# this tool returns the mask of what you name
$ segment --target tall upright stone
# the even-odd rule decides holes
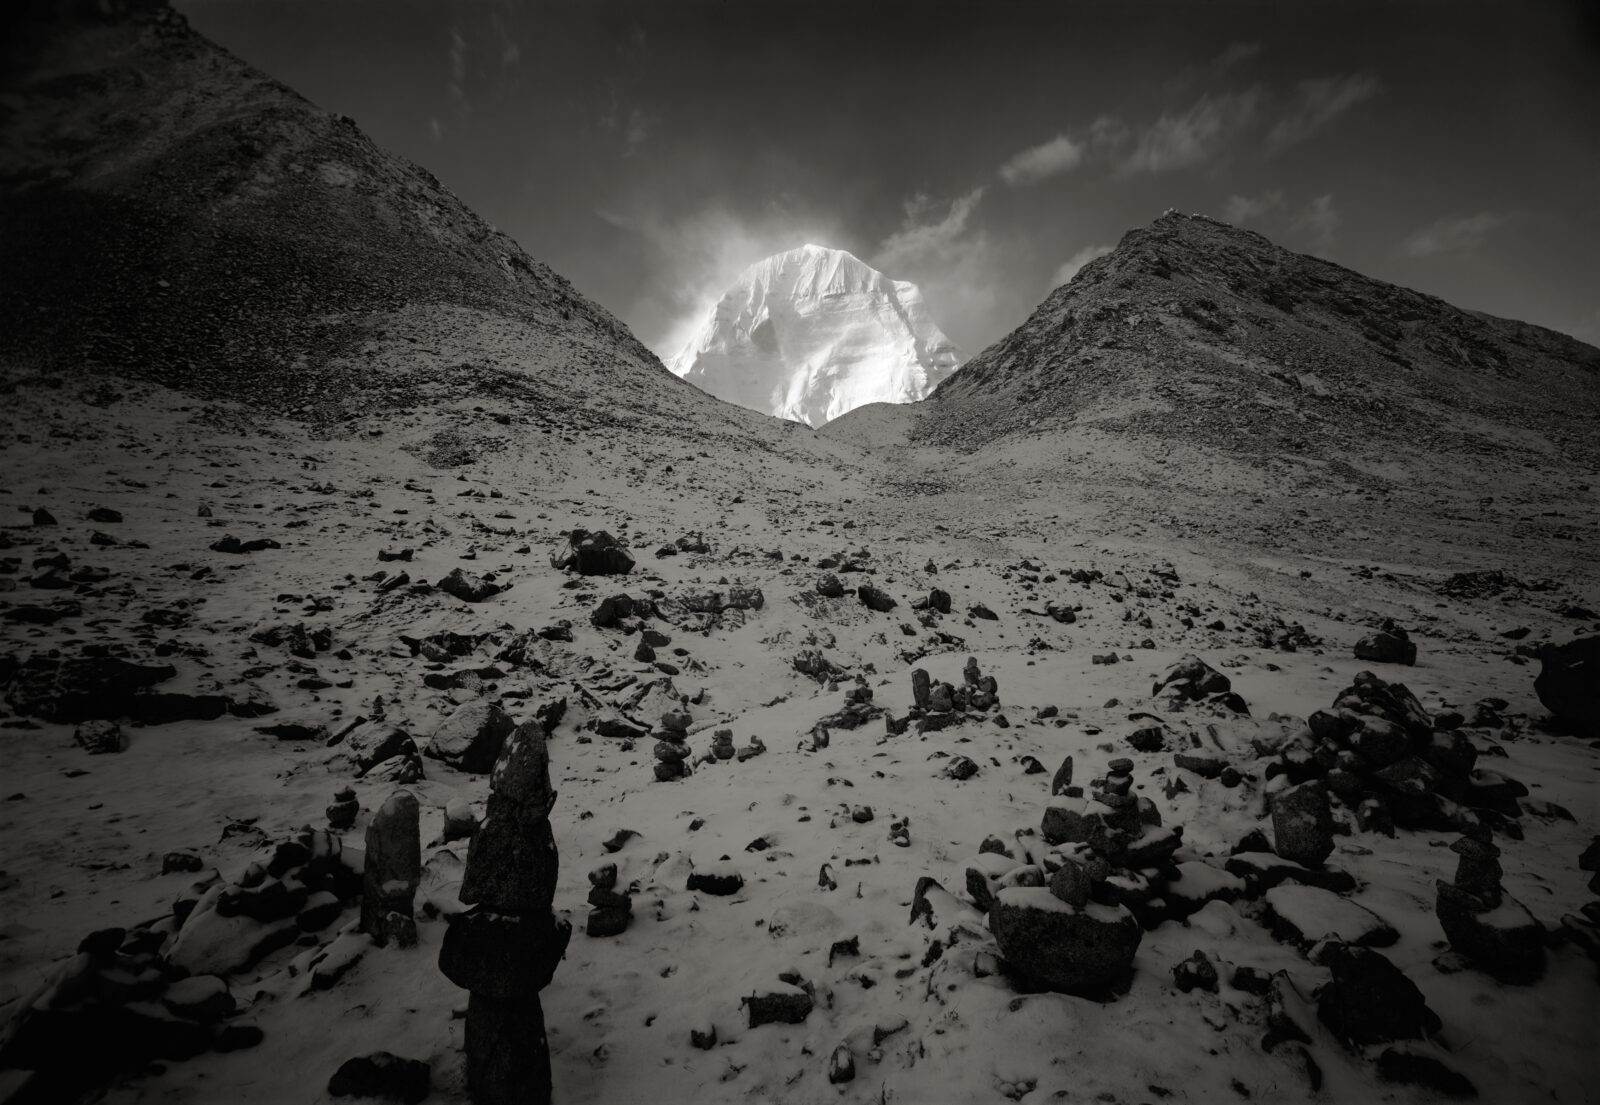
[[[465,1029],[468,1087],[478,1105],[548,1105],[552,1095],[550,1054],[539,993],[550,981],[571,937],[571,923],[555,917],[552,907],[559,861],[548,817],[555,798],[550,782],[546,732],[536,720],[518,727],[507,740],[492,772],[487,814],[471,845],[459,897],[473,908],[451,920],[440,951],[439,968],[452,982],[470,991]]]
[[[421,879],[420,804],[410,791],[400,790],[392,794],[374,816],[367,829],[365,840],[366,851],[360,926],[381,945],[394,939],[405,945],[414,937],[413,909],[414,895]]]

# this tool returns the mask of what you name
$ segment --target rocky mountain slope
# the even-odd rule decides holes
[[[1127,234],[1116,250],[1086,266],[1073,280],[1054,291],[1018,329],[978,355],[937,389],[916,432],[919,439],[968,449],[1009,436],[1086,425],[1164,442],[1190,442],[1240,457],[1279,455],[1370,468],[1412,457],[1427,463],[1516,465],[1530,455],[1593,469],[1600,460],[1600,442],[1591,429],[1600,410],[1600,350],[1539,327],[1458,309],[1438,300],[1275,245],[1260,235],[1205,218],[1170,214]]]
[[[591,304],[554,308],[554,275],[504,276],[496,239],[418,236],[389,219],[419,172],[374,153],[347,187],[293,187],[301,223],[370,226],[402,283],[392,302],[327,256],[303,277],[248,268],[222,248],[247,229],[296,258],[295,229],[269,204],[235,226],[204,202],[176,203],[160,180],[218,181],[214,146],[165,141],[246,88],[304,115],[284,142],[325,156],[324,119],[150,8],[137,20],[49,27],[45,68],[7,95],[7,162],[129,166],[156,148],[148,196],[200,227],[186,261],[239,303],[230,332],[126,283],[127,252],[21,258],[28,271],[95,294],[28,303],[97,320],[98,332],[33,320],[0,353],[0,763],[0,1102],[332,1102],[360,1094],[481,1104],[482,997],[541,1010],[557,1102],[1379,1101],[1584,1100],[1597,1096],[1591,1035],[1600,1012],[1596,737],[1579,680],[1557,698],[1534,686],[1549,646],[1600,634],[1597,502],[1588,474],[1540,447],[1473,467],[1427,458],[1371,411],[1351,423],[1350,468],[1230,438],[1225,346],[1203,327],[1160,347],[1216,371],[1190,434],[1158,396],[1152,435],[1118,388],[1190,386],[1131,356],[1096,389],[1048,395],[1049,361],[1012,356],[994,386],[1034,373],[1049,432],[957,433],[936,417],[984,413],[976,397],[863,407],[816,432],[719,402],[669,375]],[[90,175],[7,185],[62,234],[77,232],[53,205],[100,202]],[[466,935],[516,920],[532,897],[559,931],[485,952]],[[191,377],[182,339],[148,334],[118,308],[120,290],[200,342]],[[276,302],[318,311],[321,295],[350,297],[328,347]],[[1240,276],[1224,266],[1182,292],[1222,302]],[[107,167],[116,201],[140,211],[147,185]],[[1236,407],[1279,382],[1241,371]],[[1319,409],[1299,385],[1276,418]],[[457,267],[442,300],[421,274]],[[1162,219],[1161,234],[1232,234]],[[143,234],[90,218],[85,234]]]
[[[931,319],[919,289],[909,282],[892,280],[848,253],[809,244],[760,261],[744,271],[718,301],[699,329],[668,365],[673,372],[716,396],[763,413],[816,425],[873,402],[903,403],[921,399],[959,366],[962,355]]]
[[[766,425],[677,382],[619,321],[470,210],[428,171],[379,148],[349,119],[324,111],[187,28],[181,15],[161,3],[119,5],[120,17],[99,17],[95,4],[33,4],[44,17],[20,21],[0,90],[0,248],[8,258],[0,304],[0,356],[12,371],[81,378],[85,369],[117,373],[323,423],[405,414],[457,391],[524,394],[553,425],[632,425],[647,420],[654,432],[681,433],[686,426],[765,434]],[[481,418],[461,435],[495,437],[498,429]]]

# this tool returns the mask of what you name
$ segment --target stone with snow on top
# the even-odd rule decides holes
[[[1467,958],[1473,965],[1503,982],[1525,984],[1536,981],[1545,971],[1545,929],[1524,904],[1509,895],[1501,893],[1491,905],[1488,895],[1478,895],[1440,879],[1436,885],[1436,915],[1453,949]]]
[[[424,750],[426,754],[469,773],[484,774],[492,771],[507,738],[515,727],[514,721],[498,704],[482,699],[475,699],[457,708],[436,729]]]
[[[188,977],[170,985],[162,995],[162,1003],[175,1015],[206,1023],[213,1023],[232,1013],[237,1004],[225,981],[216,975],[201,974]]]
[[[999,888],[999,881],[1017,866],[1016,861],[1002,854],[991,852],[983,852],[965,861],[965,884],[969,895],[980,910],[987,911],[991,906],[994,894]]]
[[[398,754],[402,748],[411,738],[405,730],[379,721],[360,724],[343,737],[343,746],[359,771],[364,773],[380,763]]]
[[[961,354],[930,319],[920,291],[910,283],[890,279],[845,251],[807,245],[758,262],[742,272],[683,348],[667,363],[670,371],[722,399],[757,411],[818,426],[861,405],[878,402],[903,403],[922,399],[961,363]]]
[[[1366,947],[1387,947],[1398,941],[1398,933],[1390,924],[1366,907],[1321,888],[1286,883],[1266,891],[1267,925],[1275,935],[1304,949],[1324,938],[1332,938],[1344,943]]]
[[[1048,989],[1070,993],[1094,992],[1118,980],[1129,970],[1143,934],[1135,917],[1126,907],[1092,903],[1080,908],[1061,901],[1046,888],[1012,887],[999,891],[990,910],[990,927],[1007,962],[1020,973]]]
[[[1178,963],[1172,970],[1174,983],[1180,992],[1187,993],[1197,988],[1210,993],[1216,993],[1219,985],[1219,978],[1216,968],[1201,950],[1196,950],[1191,957]]]

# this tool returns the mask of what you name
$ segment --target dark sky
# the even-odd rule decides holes
[[[847,249],[894,277],[921,284],[935,319],[970,354],[1005,335],[1074,267],[1171,207],[1247,225],[1286,245],[1469,307],[1543,324],[1600,344],[1600,57],[1594,21],[1578,3],[1333,3],[1308,0],[1152,3],[643,2],[498,3],[472,0],[177,0],[196,28],[328,109],[351,115],[380,144],[426,166],[476,210],[621,318],[665,357],[708,302],[749,262],[808,241]]]

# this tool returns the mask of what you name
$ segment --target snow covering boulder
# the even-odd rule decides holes
[[[1396,929],[1367,908],[1324,889],[1288,883],[1268,890],[1265,896],[1267,924],[1275,936],[1306,949],[1321,939],[1330,937],[1344,943],[1367,947],[1388,947],[1399,939]]]
[[[1110,906],[1092,902],[1079,908],[1061,900],[1045,887],[1009,887],[998,891],[989,913],[990,926],[1004,958],[1015,970],[1046,988],[1060,992],[1075,993],[1098,990],[1116,981],[1129,970],[1143,933],[1133,914],[1124,906]]]
[[[1417,657],[1417,648],[1405,630],[1389,619],[1380,629],[1361,638],[1354,647],[1355,658],[1370,662],[1414,665]]]
[[[748,1027],[752,1029],[771,1023],[792,1024],[802,1024],[813,1010],[815,1002],[811,994],[797,985],[781,981],[772,987],[745,997],[740,1002],[747,1009]]]
[[[1563,644],[1547,646],[1540,654],[1541,669],[1535,680],[1535,691],[1543,705],[1559,718],[1592,724],[1600,722],[1600,635],[1575,639]]]
[[[717,896],[728,896],[738,893],[744,886],[743,876],[731,862],[722,861],[690,874],[687,881],[687,889],[692,892],[698,891]]]
[[[515,727],[514,720],[497,704],[484,699],[475,699],[459,707],[438,726],[424,750],[426,755],[439,759],[468,773],[483,774],[492,771],[508,736]]]
[[[346,751],[360,773],[364,773],[380,763],[400,753],[402,749],[412,739],[404,729],[379,721],[360,724],[344,736],[343,741]]]
[[[1152,686],[1152,698],[1164,693],[1178,699],[1196,701],[1215,694],[1223,694],[1231,691],[1231,680],[1195,655],[1189,654],[1178,661]]]

